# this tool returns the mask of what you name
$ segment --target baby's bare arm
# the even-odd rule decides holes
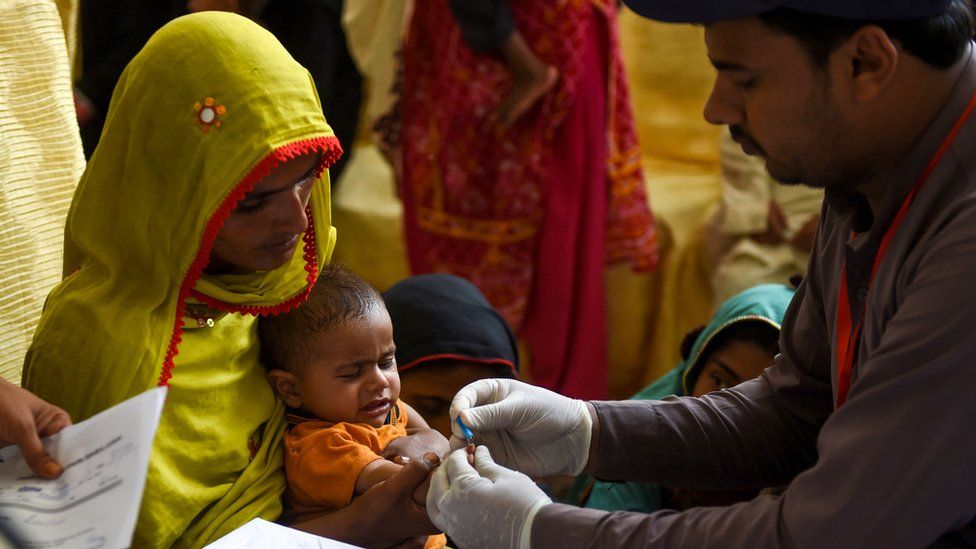
[[[355,486],[355,495],[359,495],[375,485],[387,479],[400,471],[403,466],[384,459],[377,459],[365,466],[360,473],[357,478]]]

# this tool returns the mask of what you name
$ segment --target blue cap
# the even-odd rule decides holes
[[[635,12],[647,18],[667,22],[694,23],[706,23],[748,17],[779,8],[786,8],[808,13],[857,20],[900,20],[933,17],[947,11],[952,0],[743,0],[624,0],[625,4]]]
[[[464,424],[459,415],[455,421],[460,428],[465,439],[469,441],[474,438],[474,434],[472,430],[468,426]]]

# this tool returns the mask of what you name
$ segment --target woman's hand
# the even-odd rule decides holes
[[[426,505],[426,488],[429,474],[441,461],[435,454],[427,454],[405,464],[402,470],[353,499],[351,504],[340,510],[289,526],[300,530],[361,546],[382,548],[409,545],[417,538],[439,532],[427,516]]]
[[[428,428],[410,429],[408,436],[395,439],[389,443],[380,455],[386,459],[404,465],[407,461],[421,459],[425,453],[432,453],[441,458],[450,452],[450,442],[436,430]],[[401,459],[405,457],[409,459]]]
[[[63,471],[63,467],[47,453],[40,442],[40,438],[55,434],[71,424],[70,416],[63,410],[39,398],[28,391],[6,381],[0,378],[0,447],[12,444],[19,445],[28,464],[35,473],[43,478],[51,479],[60,476]]]

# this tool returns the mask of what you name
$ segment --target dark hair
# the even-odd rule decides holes
[[[281,369],[291,371],[295,366],[300,367],[314,355],[312,347],[316,335],[350,321],[363,320],[373,311],[384,306],[379,292],[355,273],[337,264],[330,264],[324,267],[311,291],[307,301],[291,311],[273,316],[263,317],[259,320],[260,360],[266,369]]]
[[[766,322],[755,320],[746,320],[734,324],[716,333],[701,352],[696,362],[696,367],[706,363],[710,355],[726,343],[733,340],[753,344],[775,356],[779,351],[779,339],[780,331],[773,326]]]
[[[683,361],[687,361],[691,356],[691,352],[697,339],[701,336],[706,326],[701,325],[688,332],[684,337],[680,345],[680,355]]]
[[[780,330],[767,322],[756,320],[743,320],[715,333],[702,350],[693,364],[689,364],[684,381],[684,388],[689,395],[711,354],[728,342],[734,340],[755,345],[774,356],[779,353],[779,340]],[[682,346],[682,356],[686,361],[694,357],[688,356],[695,341],[702,334],[703,328],[697,328],[686,336]]]
[[[971,0],[953,0],[945,12],[939,15],[927,18],[902,20],[854,20],[808,13],[786,8],[779,8],[763,13],[758,16],[768,27],[796,38],[802,45],[816,65],[823,67],[834,50],[859,29],[868,25],[878,26],[894,40],[898,41],[906,52],[937,68],[948,68],[960,59],[974,35],[974,14]]]

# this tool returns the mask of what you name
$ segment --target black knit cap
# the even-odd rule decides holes
[[[448,360],[459,360],[478,363],[503,365],[511,369],[513,377],[517,377],[518,363],[518,347],[514,336],[508,324],[491,306],[477,287],[463,278],[446,274],[425,274],[411,277],[399,282],[382,294],[392,320],[398,370],[403,371],[425,363]]]
[[[742,0],[624,0],[624,4],[637,13],[648,18],[666,22],[707,23],[752,16],[778,8],[786,8],[808,13],[857,20],[900,20],[932,17],[946,12],[952,0]]]

